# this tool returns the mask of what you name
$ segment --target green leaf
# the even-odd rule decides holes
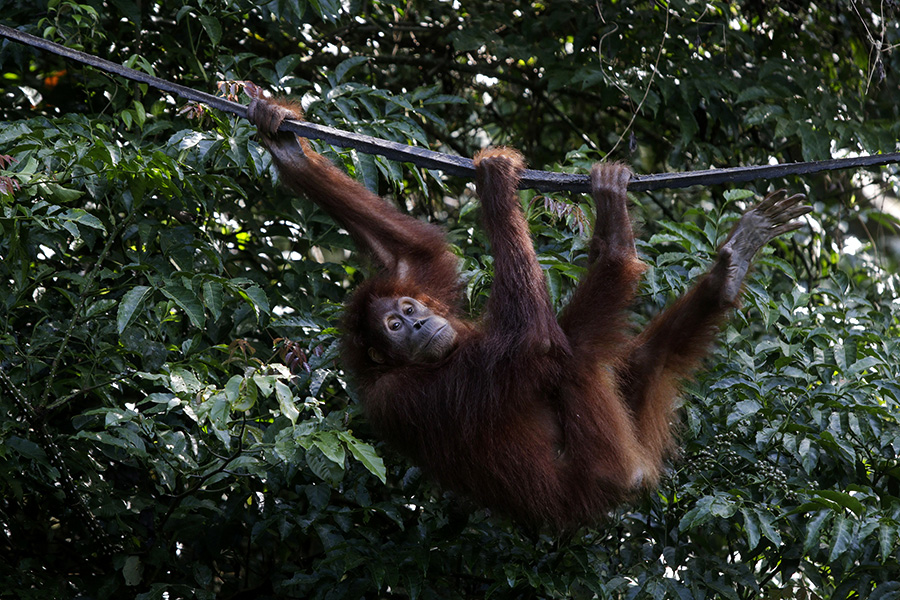
[[[119,335],[133,322],[153,288],[149,286],[135,286],[124,295],[119,304],[117,315],[117,331]]]
[[[231,409],[235,411],[242,412],[249,410],[256,404],[258,396],[258,389],[251,379],[247,379],[240,375],[237,375],[230,378],[225,388],[226,397],[231,404]]]
[[[377,455],[374,447],[358,439],[349,432],[341,430],[338,434],[350,450],[352,455],[371,473],[380,479],[382,483],[386,483],[386,471],[384,463],[381,457]]]
[[[306,461],[312,472],[323,480],[335,485],[339,483],[343,477],[344,473],[343,465],[327,458],[319,446],[314,445],[307,450],[305,455]]]
[[[750,190],[742,189],[731,189],[733,190],[728,190],[723,193],[723,197],[729,202],[733,202],[743,200],[755,196],[755,192]]]
[[[821,531],[827,524],[830,519],[834,514],[831,510],[820,510],[807,522],[806,529],[806,534],[803,547],[803,553],[808,554],[822,542]]]
[[[832,543],[831,550],[828,561],[833,563],[848,550],[852,542],[852,522],[842,515],[837,515],[835,519],[832,535]]]
[[[339,82],[343,81],[344,77],[352,68],[364,63],[370,59],[366,56],[356,56],[345,60],[338,64],[334,71],[334,77],[335,81]]]
[[[127,557],[122,568],[122,573],[126,586],[132,587],[140,585],[143,575],[143,566],[140,557],[132,555]]]
[[[0,129],[0,147],[9,147],[13,141],[32,133],[34,131],[23,121],[6,121],[2,129]],[[32,171],[28,171],[23,168],[23,172],[34,172]]]
[[[60,217],[62,220],[74,222],[80,225],[90,227],[102,231],[106,234],[106,229],[102,222],[98,218],[84,210],[75,208],[77,209],[67,209]],[[79,196],[83,193],[78,192]]]
[[[206,15],[200,15],[199,19],[205,31],[214,45],[218,45],[222,38],[222,30],[221,25],[218,19],[212,16]]]
[[[736,403],[732,410],[727,417],[726,424],[730,427],[742,419],[756,415],[760,411],[762,407],[757,400],[746,400]]]
[[[735,102],[737,104],[749,101],[757,101],[763,99],[768,99],[777,96],[767,89],[759,86],[751,86],[744,89],[739,93]]]
[[[691,223],[678,223],[667,221],[660,221],[659,225],[670,231],[678,236],[675,240],[679,243],[687,250],[691,252],[701,251],[706,252],[712,252],[712,247],[701,230]]]
[[[696,502],[695,507],[687,512],[681,520],[678,527],[682,531],[686,531],[694,528],[713,518],[722,519],[729,519],[734,515],[737,510],[737,505],[731,497],[723,493],[716,493],[712,495],[708,495],[701,498]]]
[[[831,137],[827,132],[810,128],[808,126],[800,128],[799,132],[802,143],[802,150],[804,161],[815,161],[830,158],[830,149]]]
[[[775,105],[757,105],[748,110],[744,118],[744,123],[749,126],[761,125],[785,114],[784,110],[781,106]]]
[[[328,21],[334,21],[339,18],[342,10],[341,4],[339,0],[309,0],[309,6],[322,18]]]
[[[206,308],[209,309],[214,321],[220,318],[224,304],[224,289],[220,282],[209,280],[205,280],[202,285],[203,291],[203,297]]]
[[[97,316],[101,315],[117,304],[117,300],[110,298],[103,298],[91,304],[86,310],[84,315],[86,319],[96,318]]]
[[[294,403],[293,395],[287,385],[281,381],[275,381],[275,387],[276,395],[282,414],[288,418],[295,425],[300,413]]]
[[[84,191],[68,189],[54,183],[43,183],[38,186],[42,193],[46,196],[53,199],[53,201],[61,204],[65,204],[77,201],[84,195]],[[82,209],[72,209],[69,213],[75,214],[80,213],[87,213]]]
[[[882,520],[879,525],[879,544],[882,564],[892,557],[894,549],[898,543],[898,525],[892,521]]]
[[[191,371],[177,367],[172,369],[169,379],[170,388],[176,393],[191,394],[196,394],[202,389],[202,385],[195,375]]]
[[[146,111],[142,103],[136,100],[133,103],[135,111],[135,117],[137,121],[139,127],[143,127],[146,121],[147,117]]]
[[[240,388],[244,378],[240,375],[233,375],[228,381],[224,387],[223,391],[226,399],[230,404],[236,402],[240,395]]]
[[[32,460],[37,461],[45,465],[49,465],[46,454],[42,448],[37,444],[30,440],[16,436],[11,436],[4,441],[4,444],[26,458]]]
[[[211,425],[221,433],[223,433],[227,430],[231,406],[224,393],[220,394],[215,394],[207,400],[208,404],[208,417]],[[222,438],[224,443],[226,438]]]
[[[756,515],[757,515],[762,533],[767,538],[776,546],[782,546],[782,538],[775,524],[776,521],[774,516],[769,511],[764,508],[754,510]]]
[[[748,548],[752,550],[756,548],[760,539],[760,532],[759,523],[754,511],[742,507],[741,512],[744,518],[744,525],[745,535],[747,539]]]
[[[279,80],[289,73],[293,73],[296,68],[303,60],[303,56],[296,54],[289,54],[278,60],[275,65],[275,70]]]
[[[353,160],[356,179],[361,181],[366,188],[373,191],[378,190],[378,171],[375,158],[371,155],[363,153],[353,153]]]
[[[818,448],[814,446],[809,438],[805,438],[799,443],[797,453],[799,454],[804,470],[811,475],[818,462],[819,455]]]
[[[246,290],[242,290],[239,292],[253,308],[258,318],[262,312],[266,314],[270,313],[268,299],[264,291],[257,285],[254,284],[247,287]]]
[[[854,363],[846,369],[845,374],[850,375],[858,375],[863,373],[863,372],[881,365],[883,365],[883,361],[879,358],[875,356],[867,356]]]
[[[254,374],[252,379],[264,397],[270,396],[273,390],[275,384],[279,376]]]
[[[816,492],[817,496],[827,499],[842,507],[850,510],[857,515],[863,515],[865,512],[865,508],[861,502],[849,494],[834,490],[820,490]]]
[[[170,280],[163,286],[159,288],[163,294],[175,302],[188,316],[192,324],[196,327],[203,328],[205,324],[205,315],[202,303],[194,293],[186,288],[179,282],[174,282]]]
[[[331,431],[318,432],[313,438],[313,444],[320,449],[327,458],[337,464],[343,465],[345,461],[346,455],[344,448],[335,432]]]

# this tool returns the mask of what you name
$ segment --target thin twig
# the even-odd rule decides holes
[[[665,11],[666,16],[664,29],[658,50],[655,62],[651,70],[650,76],[642,98],[633,113],[629,122],[620,136],[614,145],[607,154],[608,157],[613,154],[632,127],[638,115],[641,111],[652,87],[654,80],[656,76],[661,58],[665,45],[668,33],[669,23],[669,10],[666,6]]]

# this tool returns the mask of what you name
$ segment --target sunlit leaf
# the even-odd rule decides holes
[[[119,303],[119,307],[117,313],[117,330],[120,335],[133,321],[143,306],[145,301],[152,291],[151,286],[136,286],[125,294]]]

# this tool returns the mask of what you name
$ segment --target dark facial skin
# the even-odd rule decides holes
[[[377,298],[371,304],[372,322],[371,326],[380,334],[395,356],[408,363],[426,363],[435,362],[443,358],[453,350],[457,335],[456,331],[446,319],[436,314],[424,304],[411,297],[399,297],[395,298]],[[376,348],[370,348],[369,355],[376,362],[384,362],[385,358]]]

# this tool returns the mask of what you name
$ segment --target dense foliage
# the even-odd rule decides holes
[[[447,496],[370,434],[337,357],[338,319],[345,291],[365,273],[345,234],[313,207],[273,184],[270,165],[247,123],[12,43],[0,42],[0,582],[0,597],[33,598],[433,598],[900,598],[900,354],[894,220],[889,209],[900,188],[896,166],[773,182],[808,194],[815,209],[808,227],[770,246],[749,283],[744,306],[723,332],[721,345],[684,396],[682,450],[658,491],[611,514],[603,526],[559,538],[523,528]],[[826,158],[899,149],[900,31],[897,1],[524,2],[500,1],[299,0],[255,4],[239,0],[0,1],[0,22],[205,91],[244,80],[301,97],[312,121],[468,156],[488,142],[517,145],[537,168],[579,169],[606,157],[631,161],[639,173]],[[635,195],[636,215],[643,224],[641,252],[651,266],[636,311],[638,324],[690,285],[751,195],[740,190],[696,188]],[[348,151],[319,146],[370,187],[398,199],[410,213],[445,224],[459,252],[472,312],[477,313],[490,286],[491,264],[468,182]],[[554,302],[562,305],[580,271],[591,208],[584,197],[522,194]],[[299,379],[290,377],[278,355],[287,338],[301,344],[306,362]]]

